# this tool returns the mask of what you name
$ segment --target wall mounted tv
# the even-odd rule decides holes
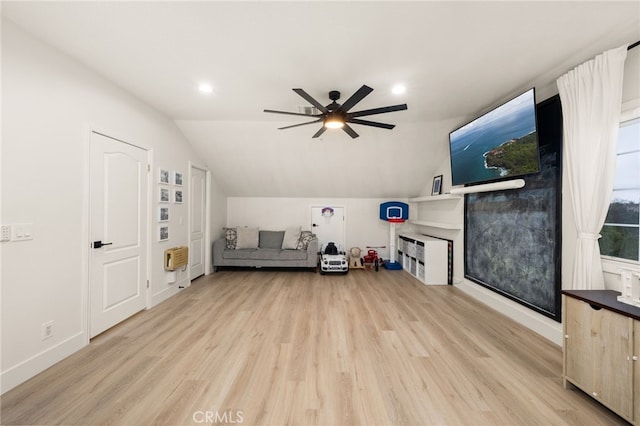
[[[450,154],[453,186],[480,183],[508,179],[539,172],[540,168],[536,118],[535,88],[532,88],[450,133]]]

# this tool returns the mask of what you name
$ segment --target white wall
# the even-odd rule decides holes
[[[87,269],[83,266],[88,256],[88,217],[87,154],[89,129],[93,127],[152,150],[153,156],[153,182],[157,182],[156,174],[159,167],[183,172],[188,177],[190,159],[199,165],[198,156],[172,121],[72,59],[27,34],[8,20],[2,20],[2,224],[29,222],[34,224],[33,241],[2,243],[1,297],[2,343],[2,392],[6,391],[72,353],[88,343],[86,298],[87,292]],[[186,274],[179,276],[176,284],[168,284],[162,265],[162,258],[165,247],[188,244],[188,203],[172,206],[171,241],[156,243],[156,201],[150,205],[151,237],[151,290],[153,303],[157,303],[176,293],[179,285],[188,283]],[[224,197],[212,184],[212,212],[219,224]],[[54,337],[41,341],[42,323],[54,320]],[[156,184],[150,188],[156,197]]]
[[[640,110],[640,71],[640,45],[628,51],[627,58],[625,62],[625,72],[623,85],[622,112],[622,120],[626,120],[632,117],[637,117]],[[616,261],[609,259],[603,259],[603,267],[605,283],[605,288],[621,291],[622,287],[620,268],[631,269],[640,272],[640,265],[638,262],[624,261]],[[574,232],[573,239],[577,238]]]
[[[454,281],[459,288],[497,310],[544,336],[558,345],[562,345],[562,327],[560,323],[526,308],[464,278],[463,251],[463,231],[442,230],[418,226],[415,231],[454,240]],[[571,282],[576,237],[575,224],[569,198],[563,194],[562,237],[562,285],[564,289]],[[464,218],[463,202],[445,201],[437,203],[412,204],[412,217],[430,221],[462,223]],[[625,77],[623,95],[623,108],[630,109],[640,107],[640,81],[637,76],[640,75],[640,46],[629,51],[625,66]],[[622,266],[640,271],[640,265],[636,262],[617,262],[605,260],[603,264],[606,288],[620,291],[621,287],[619,268]],[[432,174],[443,174],[443,192],[448,192],[451,187],[450,159],[447,152],[440,162],[441,167]],[[558,93],[555,83],[544,85],[543,90],[537,90],[539,102]],[[428,195],[432,189],[430,185],[423,190],[422,195]],[[442,135],[440,143],[448,144],[447,135]],[[564,191],[566,191],[566,177],[563,175]],[[468,121],[461,119],[460,124]]]
[[[391,199],[315,198],[259,198],[229,197],[228,202],[228,213],[227,226],[257,226],[261,229],[268,230],[283,230],[288,226],[301,226],[303,230],[311,230],[311,206],[345,207],[346,217],[346,244],[345,251],[355,246],[365,249],[366,246],[387,246],[377,252],[384,258],[389,258],[389,224],[379,219],[379,205]],[[399,201],[406,202],[406,199],[393,199]]]
[[[547,317],[529,309],[473,282],[464,278],[464,230],[450,230],[414,225],[415,231],[421,233],[447,239],[454,240],[454,285],[466,293],[557,344],[561,345],[561,324]],[[428,221],[460,224],[464,223],[464,198],[458,200],[451,200],[421,203],[410,203],[410,219],[419,219],[423,221]],[[448,193],[451,188],[451,174],[449,153],[446,152],[440,162],[441,167],[432,174],[436,175],[443,174],[443,193]],[[440,143],[448,145],[448,134],[440,137]],[[423,189],[422,195],[429,195],[431,191],[431,184]],[[459,124],[463,124],[473,117],[461,120]]]
[[[444,120],[433,122],[396,122],[397,126],[392,131],[359,125],[357,129],[361,137],[353,140],[343,132],[325,132],[321,138],[311,139],[315,129],[302,126],[298,129],[279,130],[277,129],[292,122],[252,121],[177,120],[177,124],[189,141],[207,158],[217,158],[219,163],[213,172],[222,186],[235,196],[242,197],[326,197],[353,198],[366,197],[381,198],[402,196],[408,197],[417,195],[426,181],[431,179],[430,170],[438,166],[431,160],[438,154],[433,151],[441,149],[448,150],[447,146],[439,147],[431,143],[430,135],[447,133],[453,120]]]

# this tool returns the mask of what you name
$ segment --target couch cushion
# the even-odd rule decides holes
[[[297,249],[297,246],[299,239],[301,231],[301,226],[295,226],[293,227],[287,227],[285,231],[283,239],[281,249]]]
[[[256,260],[267,260],[282,261],[303,260],[307,259],[307,251],[295,250],[267,249],[261,249],[256,250],[252,251],[250,258]]]
[[[258,248],[259,238],[259,232],[257,227],[239,227],[236,229],[237,233],[237,238],[236,249],[253,249]]]
[[[259,233],[259,247],[262,249],[280,249],[283,243],[284,231],[267,231],[261,230]]]
[[[259,249],[228,249],[223,251],[222,256],[223,259],[239,259],[237,260],[253,259],[253,254]]]

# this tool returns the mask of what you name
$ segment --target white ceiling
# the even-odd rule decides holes
[[[359,2],[203,2],[14,2],[2,1],[2,14],[33,34],[65,52],[173,119],[199,152],[229,196],[334,197],[403,197],[420,195],[436,173],[446,170],[447,132],[486,109],[530,87],[549,87],[560,74],[609,48],[640,39],[640,2],[597,2]],[[343,101],[364,83],[376,89],[351,111],[407,102],[409,110],[375,116],[375,120],[396,124],[394,131],[353,125],[361,136],[354,141],[342,131],[327,131],[320,140],[310,138],[320,126],[316,124],[278,131],[279,126],[304,122],[306,118],[263,113],[264,108],[295,111],[307,103],[290,89],[301,87],[322,103],[329,104],[328,90],[340,90]],[[199,83],[205,81],[213,85],[214,93],[207,96],[196,91]],[[406,95],[391,95],[390,88],[398,81],[407,85]]]

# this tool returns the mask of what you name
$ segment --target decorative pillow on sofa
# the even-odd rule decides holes
[[[259,230],[259,247],[262,249],[281,249],[284,235],[284,231],[277,231]]]
[[[282,244],[282,249],[296,249],[300,238],[301,230],[301,226],[295,227],[288,227],[286,228]]]
[[[257,227],[238,227],[236,231],[237,231],[237,238],[236,249],[257,249],[259,242],[259,231]]]
[[[296,249],[302,250],[306,250],[308,247],[309,242],[316,237],[316,235],[309,231],[301,231],[299,239],[297,244]]]
[[[237,238],[237,233],[236,228],[223,228],[224,232],[225,232],[226,248],[229,249],[234,249],[236,248]]]

